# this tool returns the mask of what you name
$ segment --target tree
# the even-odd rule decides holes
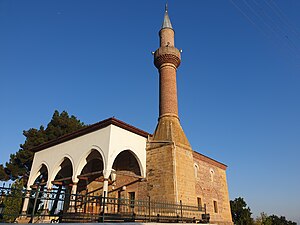
[[[251,218],[251,214],[252,214],[250,209],[247,205],[243,198],[240,197],[233,200],[233,201],[231,200],[230,202],[232,217],[234,224],[239,225],[252,225],[253,223],[253,219]]]
[[[294,222],[290,221],[286,220],[287,219],[283,216],[278,217],[277,215],[272,215],[268,217],[267,220],[271,221],[271,224],[274,225],[298,225]]]
[[[261,213],[259,217],[255,220],[255,225],[297,225],[297,223],[295,222],[289,221],[283,216],[277,217],[279,216],[274,215],[268,216],[265,212]]]
[[[8,180],[9,178],[10,177],[6,174],[5,170],[5,166],[4,168],[3,164],[0,164],[0,180]]]
[[[23,132],[23,134],[26,138],[24,143],[20,145],[20,149],[15,154],[11,154],[9,160],[5,166],[0,165],[0,180],[4,181],[10,179],[15,180],[21,177],[25,177],[29,174],[31,167],[34,153],[30,150],[33,148],[44,143],[58,138],[59,137],[75,131],[85,127],[85,125],[73,115],[69,116],[69,114],[65,111],[59,113],[56,109],[51,120],[48,124],[46,129],[42,126],[38,129],[34,128],[30,128],[29,130]]]
[[[265,212],[263,212],[259,214],[261,215],[257,217],[254,222],[254,225],[272,225],[272,223],[268,218],[267,220],[268,216]]]
[[[3,218],[4,222],[8,222],[10,223],[14,222],[17,217],[18,217],[21,210],[22,204],[22,192],[23,184],[22,180],[17,180],[12,184],[10,193],[9,193],[4,197],[4,201],[3,202],[5,207],[4,209]]]

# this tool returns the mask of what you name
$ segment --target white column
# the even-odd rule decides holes
[[[50,182],[48,182],[46,192],[47,190],[46,196],[46,200],[45,198],[44,204],[43,211],[44,209],[44,214],[47,214],[49,210],[48,206],[49,202],[50,193],[52,189],[52,183]]]
[[[75,204],[76,202],[77,185],[77,182],[73,182],[72,189],[70,195],[70,201],[69,210],[67,211],[71,212],[75,212],[76,211],[75,207],[77,206]]]
[[[72,183],[72,188],[70,194],[70,200],[69,207],[68,211],[71,212],[75,212],[76,210],[76,202],[77,198],[76,200],[77,189],[77,185],[79,181],[80,180],[76,177],[79,175],[75,174],[72,179],[73,185]]]
[[[29,200],[30,196],[31,189],[29,186],[26,191],[25,198],[23,204],[22,211],[22,215],[26,216],[27,211],[28,207]]]
[[[102,197],[103,196],[107,197],[108,191],[108,181],[111,171],[109,170],[103,170],[104,181],[103,184],[103,193]]]
[[[108,197],[108,181],[111,171],[109,170],[103,170],[104,181],[103,184],[103,192],[102,196]],[[106,214],[107,210],[107,207],[104,207],[104,211]],[[103,202],[104,202],[105,204],[106,200],[105,198]]]
[[[77,192],[77,182],[73,182],[72,191],[71,189],[71,194],[75,195]]]
[[[40,171],[36,173],[35,179],[31,172],[27,183],[27,188],[24,201],[23,204],[22,211],[22,215],[26,215],[28,207],[30,195],[31,189],[31,185],[33,185],[34,181],[36,178],[37,177],[41,174]]]

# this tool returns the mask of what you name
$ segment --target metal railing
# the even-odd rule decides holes
[[[48,190],[41,186],[37,186],[31,190],[21,189],[16,189],[4,186],[0,188],[0,222],[17,222],[22,220],[26,222],[38,223],[47,222],[135,222],[133,221],[145,222],[208,222],[207,219],[203,220],[202,218],[207,218],[206,207],[201,207],[186,205],[181,202],[177,203],[173,203],[153,201],[150,196],[148,199],[141,200],[122,198],[115,198],[104,196],[95,195],[95,193],[89,194],[71,194],[69,190],[62,187],[54,188]]]

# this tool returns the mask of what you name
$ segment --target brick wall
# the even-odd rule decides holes
[[[207,213],[209,213],[211,218],[211,223],[224,224],[233,224],[231,215],[229,199],[227,182],[226,175],[226,166],[211,159],[195,152],[194,153],[194,169],[196,180],[196,194],[198,198],[201,198],[202,204],[206,204],[207,209]],[[216,204],[217,212],[215,212],[215,208],[214,204]]]

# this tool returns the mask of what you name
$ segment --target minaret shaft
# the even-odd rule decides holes
[[[160,95],[159,102],[160,100],[159,109],[159,118],[166,115],[170,115],[178,117],[178,107],[177,92],[176,75],[176,71],[180,64],[181,58],[179,50],[174,46],[174,29],[167,27],[161,29],[159,33],[160,39],[160,48],[156,50],[154,57],[154,62],[159,71],[160,79]]]
[[[159,33],[160,39],[160,47],[164,47],[167,46],[174,47],[175,43],[174,42],[174,30],[170,28],[165,28],[161,29]]]
[[[159,115],[160,117],[164,115],[170,114],[176,116],[178,116],[178,104],[177,95],[176,74],[176,69],[173,64],[171,64],[167,63],[162,66],[159,71],[160,75],[160,100]]]

